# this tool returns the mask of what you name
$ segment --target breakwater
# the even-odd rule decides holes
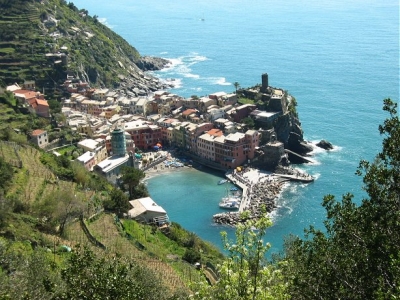
[[[235,225],[250,219],[259,219],[263,213],[267,213],[272,212],[276,207],[275,199],[278,197],[282,190],[284,183],[289,180],[281,178],[275,174],[270,174],[264,173],[256,169],[247,169],[239,173],[235,171],[225,175],[231,182],[240,187],[243,191],[242,199],[240,204],[239,211],[215,214],[213,217],[214,222],[218,224]],[[242,213],[248,212],[247,218],[243,218]],[[265,212],[262,211],[264,206]]]

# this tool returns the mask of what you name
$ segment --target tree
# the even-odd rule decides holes
[[[242,119],[242,123],[246,125],[249,129],[253,129],[255,125],[255,124],[254,120],[250,117],[247,117]]]
[[[121,180],[124,185],[128,185],[129,195],[130,199],[133,199],[134,194],[134,190],[139,184],[141,180],[145,178],[145,174],[142,170],[136,169],[132,167],[125,166],[121,168]]]
[[[46,221],[42,224],[50,231],[54,231],[58,228],[57,232],[61,235],[63,234],[65,226],[69,221],[80,216],[83,212],[85,206],[81,200],[77,198],[75,194],[66,188],[61,188],[53,191],[34,205],[34,209],[37,216]]]
[[[235,88],[235,92],[237,95],[237,90],[239,89],[240,85],[238,82],[234,82],[234,84],[233,84]]]
[[[117,188],[113,188],[110,194],[110,198],[106,201],[104,203],[104,209],[109,210],[117,213],[120,214],[125,212],[130,208],[129,199],[128,197],[124,192]]]
[[[282,275],[280,271],[272,265],[268,265],[265,259],[265,255],[270,247],[270,243],[263,243],[263,237],[265,236],[267,228],[271,226],[271,222],[267,217],[263,217],[256,221],[248,219],[248,213],[243,213],[241,217],[248,220],[237,226],[235,235],[237,240],[233,242],[228,241],[227,232],[222,232],[224,249],[228,251],[228,256],[218,268],[219,276],[219,280],[214,286],[198,283],[194,288],[195,292],[194,299],[234,299],[241,300],[288,299],[285,293],[286,284],[282,281]]]
[[[355,203],[351,194],[345,194],[340,202],[335,200],[334,196],[328,195],[324,197],[323,205],[327,212],[327,218],[325,222],[326,232],[310,227],[306,232],[306,240],[296,238],[287,243],[285,252],[288,264],[284,272],[287,279],[291,282],[289,290],[292,297],[297,299],[396,299],[400,297],[400,154],[398,149],[400,142],[400,123],[397,113],[397,105],[389,99],[384,99],[384,108],[390,115],[379,128],[380,134],[385,136],[382,145],[382,150],[373,162],[361,161],[356,174],[363,177],[364,188],[369,197],[362,199],[360,206]]]

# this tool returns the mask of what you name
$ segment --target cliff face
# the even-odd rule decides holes
[[[304,140],[301,125],[296,109],[297,103],[295,98],[282,89],[272,87],[268,85],[268,75],[263,73],[262,78],[263,84],[252,87],[248,89],[241,89],[239,92],[239,97],[243,97],[254,101],[258,111],[252,113],[255,126],[262,134],[262,138],[259,149],[253,164],[261,168],[272,170],[279,165],[287,165],[288,163],[288,156],[291,163],[301,163],[305,161],[299,156],[289,154],[287,157],[284,150],[287,149],[303,156],[312,151],[313,148]],[[262,112],[270,113],[263,116]]]
[[[2,23],[0,34],[0,85],[19,83],[29,80],[35,80],[38,89],[47,89],[45,94],[57,93],[58,88],[68,75],[72,75],[95,86],[118,87],[121,80],[132,89],[145,90],[153,90],[165,88],[163,84],[151,76],[142,73],[148,70],[157,70],[163,67],[169,62],[160,58],[142,57],[139,52],[121,37],[106,26],[100,23],[96,17],[91,17],[86,9],[78,9],[73,3],[62,0],[15,0],[1,2],[0,19]]]
[[[291,112],[286,113],[278,118],[276,124],[274,124],[274,128],[277,135],[277,139],[282,142],[283,142],[285,149],[288,149],[301,155],[304,155],[312,151],[312,147],[304,140],[303,136],[303,132],[299,118]]]

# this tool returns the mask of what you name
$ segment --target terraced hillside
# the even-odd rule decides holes
[[[107,251],[121,255],[130,260],[134,260],[138,263],[148,267],[159,275],[167,286],[174,290],[183,288],[191,282],[205,280],[201,273],[196,270],[191,265],[175,259],[176,255],[163,256],[159,250],[166,247],[161,240],[157,241],[153,239],[163,235],[159,232],[158,234],[153,233],[151,243],[148,236],[149,243],[143,238],[138,238],[131,235],[126,235],[125,231],[118,229],[118,223],[112,215],[106,214],[94,221],[87,224],[91,233],[101,242],[107,247]],[[143,234],[143,230],[139,229],[137,231]],[[152,235],[149,231],[147,234]]]
[[[0,86],[9,85],[15,83],[22,83],[26,80],[34,80],[38,90],[43,91],[51,98],[62,96],[64,92],[60,85],[67,79],[67,74],[89,83],[93,86],[101,86],[114,87],[119,86],[121,80],[125,81],[126,86],[143,90],[160,88],[161,83],[151,76],[144,76],[143,70],[158,69],[166,64],[165,60],[153,58],[142,58],[138,51],[112,30],[98,21],[97,17],[91,17],[87,10],[77,8],[73,3],[62,0],[0,0]]]
[[[0,15],[0,78],[6,83],[20,82],[25,79],[34,79],[38,81],[47,79],[56,76],[53,66],[46,65],[46,56],[44,54],[51,49],[48,43],[50,41],[42,32],[39,8],[33,3],[24,0],[19,6],[17,0],[13,5],[4,5],[1,10]]]
[[[0,141],[0,155],[7,162],[16,167],[14,177],[14,181],[10,188],[7,192],[6,197],[19,199],[25,205],[30,206],[41,199],[53,195],[58,191],[68,191],[68,193],[72,193],[84,203],[88,203],[96,194],[92,191],[82,190],[77,187],[76,183],[68,181],[58,180],[56,176],[45,166],[40,161],[41,152],[35,148],[28,145],[22,145],[12,142]]]

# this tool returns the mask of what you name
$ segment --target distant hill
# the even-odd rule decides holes
[[[143,71],[163,68],[167,61],[162,59],[142,57],[139,52],[120,36],[98,21],[97,16],[91,17],[85,9],[79,10],[73,3],[62,0],[0,0],[0,85],[4,86],[16,82],[21,83],[27,80],[35,80],[37,88],[41,90],[45,89],[46,94],[56,97],[60,96],[59,85],[67,78],[67,74],[96,86],[117,87],[122,80],[128,88],[136,88],[147,91],[159,89],[163,85],[149,76],[144,76]]]

